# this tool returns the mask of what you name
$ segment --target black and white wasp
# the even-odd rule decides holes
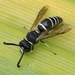
[[[70,29],[71,31],[71,26],[70,28],[68,24],[66,25],[61,22],[63,21],[61,17],[56,16],[47,18],[40,22],[39,25],[38,23],[40,21],[40,20],[46,12],[47,11],[49,7],[47,5],[43,7],[39,12],[34,22],[26,36],[26,38],[25,38],[18,43],[20,44],[9,43],[3,42],[3,44],[8,45],[10,45],[19,46],[22,53],[22,54],[17,64],[17,67],[20,67],[20,65],[19,65],[22,59],[25,52],[29,52],[34,49],[34,45],[40,41],[40,42],[44,43],[46,42],[43,42],[43,39],[49,38],[53,36],[65,33],[69,31]],[[33,29],[35,28],[37,24],[38,25],[37,28],[38,29]],[[51,52],[53,53],[52,50]],[[55,52],[54,54],[56,54]]]

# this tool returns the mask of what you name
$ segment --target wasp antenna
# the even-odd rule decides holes
[[[10,43],[3,42],[4,45],[9,45],[20,46],[18,44]]]
[[[25,52],[24,50],[17,64],[17,67],[20,67],[20,65],[19,65],[22,59]]]

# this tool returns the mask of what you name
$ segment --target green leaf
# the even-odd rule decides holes
[[[0,0],[0,74],[3,75],[75,75],[75,5],[71,1],[63,0],[64,1],[58,0],[51,0],[53,1],[47,0],[26,0],[28,1],[24,0]],[[51,47],[49,48],[47,47],[43,44],[39,42],[39,43],[35,45],[34,50],[33,52],[25,53],[25,54],[22,61],[21,62],[21,66],[19,69],[16,65],[21,55],[21,54],[18,47],[11,46],[7,46],[3,45],[4,40],[5,41],[8,42],[19,43],[19,41],[23,39],[26,35],[28,31],[23,28],[24,26],[29,29],[32,25],[39,11],[44,5],[49,5],[50,8],[49,9],[42,19],[43,19],[50,16],[58,16],[62,17],[64,22],[70,24],[72,26],[72,30],[65,34],[61,35],[46,39],[43,41],[45,42]],[[51,50],[56,53],[58,54],[56,55],[52,54],[50,50]]]

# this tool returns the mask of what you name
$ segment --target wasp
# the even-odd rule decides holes
[[[19,42],[19,44],[10,43],[4,42],[3,43],[3,44],[8,45],[19,46],[20,48],[20,50],[22,54],[17,64],[17,67],[20,67],[20,63],[22,59],[25,52],[31,52],[29,51],[34,50],[34,45],[38,43],[39,42],[45,43],[46,44],[43,40],[47,38],[48,38],[61,34],[63,34],[71,30],[71,28],[67,23],[66,26],[63,22],[63,19],[61,17],[57,16],[50,17],[43,20],[38,24],[38,23],[43,16],[47,11],[49,7],[49,5],[48,7],[47,5],[43,7],[39,12],[35,20],[27,34],[25,38]],[[50,52],[54,53],[55,55],[57,54],[52,51]],[[37,26],[37,27],[35,30],[34,28]]]

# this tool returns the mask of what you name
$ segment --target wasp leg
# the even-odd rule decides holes
[[[41,39],[42,44],[43,42],[49,49],[49,45],[43,41]]]
[[[28,31],[30,30],[24,26],[25,27],[22,27]]]
[[[41,39],[42,44],[43,43],[49,48],[48,44],[47,44],[43,41]],[[58,55],[51,50],[51,49],[50,50],[54,55]]]
[[[34,50],[34,46],[32,44],[32,50]]]
[[[31,51],[29,52],[33,52],[34,48],[33,44],[32,46],[31,44]]]

